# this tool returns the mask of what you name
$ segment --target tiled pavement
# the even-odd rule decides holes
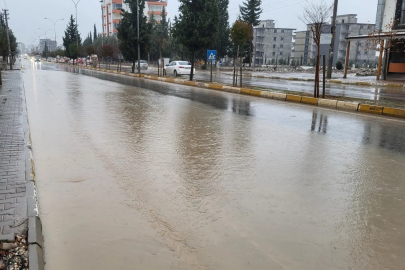
[[[28,142],[27,123],[25,108],[25,102],[22,75],[21,71],[10,71],[6,72],[2,71],[3,84],[0,88],[0,241],[14,241],[15,234],[25,234],[27,229],[27,208],[26,185],[26,161],[29,156],[29,151],[27,147]]]

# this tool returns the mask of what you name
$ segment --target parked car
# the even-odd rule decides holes
[[[147,61],[143,60],[140,60],[140,68],[143,69],[147,70],[148,69],[148,65]],[[137,71],[138,67],[138,62],[135,62],[135,68]]]
[[[169,75],[173,74],[174,76],[183,75],[190,75],[191,67],[191,63],[187,61],[173,61],[164,67],[164,73],[165,75]],[[193,74],[195,74],[195,70],[194,68]]]

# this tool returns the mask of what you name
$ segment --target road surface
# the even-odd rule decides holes
[[[405,264],[405,181],[405,122],[401,120],[338,111],[309,106],[140,79],[73,68],[60,69],[51,64],[27,62],[24,79],[35,164],[40,207],[45,239],[46,269],[210,269],[214,270],[265,269],[402,269]]]

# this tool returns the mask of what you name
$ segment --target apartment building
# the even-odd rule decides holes
[[[295,29],[287,28],[276,28],[274,20],[262,20],[258,26],[254,27],[253,38],[253,44],[254,48],[253,61],[254,66],[266,65],[275,63],[282,59],[287,62],[291,57],[293,42],[293,33]]]
[[[56,51],[57,47],[56,41],[48,39],[40,39],[39,46],[39,50],[40,52],[44,52],[45,50],[45,44],[47,48],[48,53],[49,52]]]
[[[167,11],[167,1],[165,0],[149,0],[151,1],[146,1],[145,4],[144,15],[147,16],[148,19],[153,12],[153,14],[155,19],[158,23],[162,18],[162,9],[164,6]],[[166,17],[167,16],[167,12],[165,12]]]
[[[338,61],[344,62],[345,60],[347,48],[347,42],[346,38],[349,36],[368,35],[375,31],[375,24],[362,23],[358,23],[356,14],[337,15],[336,22],[336,28],[333,58],[333,66],[335,66]],[[310,65],[315,63],[317,52],[317,47],[313,40],[309,24],[306,31],[300,31],[296,32],[295,46],[295,59],[302,62],[303,65]],[[350,62],[363,66],[376,64],[376,50],[375,45],[372,41],[364,40],[362,41],[357,41],[350,44],[349,58]],[[320,54],[328,56],[331,40],[331,25],[328,23],[322,27]]]
[[[123,0],[101,0],[102,20],[102,31],[103,35],[107,36],[116,35],[118,31],[117,29],[119,25],[122,18],[122,10],[120,9],[127,10],[128,8],[127,4],[123,3]]]
[[[121,9],[125,10],[129,10],[128,4],[123,3],[123,0],[101,0],[102,20],[102,32],[104,36],[116,35],[118,31],[117,29],[119,25],[122,18],[122,11]],[[161,21],[162,10],[163,6],[167,7],[167,0],[151,0],[149,1],[145,1],[144,15],[148,17],[153,13],[156,21]],[[165,14],[167,15],[167,11]]]

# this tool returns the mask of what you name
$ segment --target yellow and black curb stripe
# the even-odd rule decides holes
[[[253,96],[285,101],[305,104],[334,109],[349,111],[355,111],[372,114],[381,115],[405,119],[405,109],[392,108],[358,103],[317,98],[273,92],[269,91],[263,91],[245,88],[232,87],[206,83],[202,83],[180,79],[168,78],[151,75],[138,74],[94,68],[87,66],[89,67],[77,67],[80,68],[104,72],[113,73],[135,77],[137,77],[165,82],[199,87],[214,90],[234,93]],[[335,82],[342,82],[335,80],[329,80]],[[67,64],[61,64],[68,66]]]

